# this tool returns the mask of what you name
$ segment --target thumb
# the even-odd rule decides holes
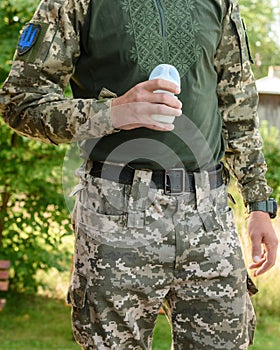
[[[262,251],[262,244],[261,237],[258,235],[253,235],[255,236],[251,237],[252,241],[252,259],[254,263],[258,263],[261,259]]]
[[[256,255],[252,254],[252,258],[254,263],[259,263],[261,259],[260,255]]]

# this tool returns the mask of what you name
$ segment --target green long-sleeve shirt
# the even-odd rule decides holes
[[[250,65],[245,33],[236,0],[153,0],[131,1],[49,0],[41,3],[30,23],[26,26],[20,39],[11,72],[0,93],[0,107],[4,120],[20,134],[54,144],[79,141],[85,158],[89,157],[95,160],[129,163],[136,167],[155,168],[168,168],[181,164],[191,171],[211,167],[224,157],[238,180],[245,203],[267,199],[271,191],[265,180],[266,165],[261,151],[262,143],[258,128],[257,106],[258,98]],[[115,130],[111,121],[111,97],[122,94],[141,81],[147,80],[152,69],[159,63],[171,63],[178,69],[181,79],[181,92],[179,97],[183,105],[183,115],[175,120],[175,129],[171,132],[161,132],[143,128],[126,131]],[[70,80],[74,98],[64,98],[64,90]],[[102,97],[107,90],[113,93],[106,98]]]

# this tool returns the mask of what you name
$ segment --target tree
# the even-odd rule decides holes
[[[17,290],[37,291],[36,275],[37,269],[47,270],[52,267],[62,270],[70,267],[70,252],[61,251],[60,243],[64,236],[72,233],[68,210],[65,204],[61,180],[61,170],[67,145],[56,147],[27,139],[18,135],[10,129],[0,119],[0,131],[1,135],[0,146],[0,258],[11,259],[13,275],[11,286]],[[31,16],[37,4],[32,0],[2,0],[0,4],[0,85],[7,75],[9,70],[13,53],[15,49],[21,27]]]
[[[22,27],[24,23],[28,21],[32,15],[39,1],[27,0],[1,0],[0,5],[0,44],[1,48],[0,63],[0,85],[7,75],[9,71],[19,34]]]
[[[65,205],[63,192],[61,184],[61,172],[66,146],[54,147],[21,137],[8,128],[0,120],[1,136],[0,145],[1,149],[0,156],[1,167],[0,178],[0,256],[11,260],[14,273],[12,286],[18,290],[26,290],[35,291],[37,287],[36,280],[36,273],[38,269],[46,270],[52,267],[63,270],[67,260],[70,267],[69,252],[60,250],[60,244],[63,237],[72,233],[68,209]]]
[[[20,290],[37,290],[35,275],[38,269],[48,270],[51,266],[63,270],[65,258],[70,264],[69,257],[70,253],[61,251],[59,245],[62,238],[71,233],[69,213],[64,201],[63,190],[61,184],[61,168],[67,146],[54,147],[24,138],[18,135],[10,129],[0,119],[0,150],[0,257],[10,259],[14,270],[13,287]],[[279,64],[279,48],[270,34],[274,17],[273,9],[269,0],[240,0],[242,11],[247,24],[247,29],[250,39],[253,56],[259,55],[263,64],[254,67],[257,77],[266,75],[268,66],[272,64]],[[40,0],[0,0],[0,86],[8,74],[21,28],[31,17]]]
[[[246,29],[249,39],[251,50],[255,63],[252,67],[256,78],[259,78],[267,75],[268,67],[272,65],[280,65],[280,46],[279,27],[276,25],[279,24],[280,4],[280,0],[240,0],[240,6],[242,14],[246,24]]]

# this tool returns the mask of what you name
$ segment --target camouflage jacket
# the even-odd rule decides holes
[[[271,191],[265,180],[266,165],[261,150],[262,142],[258,129],[257,103],[258,97],[250,65],[250,54],[237,0],[180,0],[175,3],[167,0],[149,1],[129,1],[113,2],[109,0],[50,0],[42,1],[32,19],[24,29],[20,38],[10,74],[3,86],[0,95],[0,110],[5,121],[20,134],[46,142],[56,144],[77,141],[86,149],[88,140],[105,140],[94,155],[97,159],[107,145],[112,144],[115,148],[125,136],[127,141],[142,136],[160,141],[190,162],[189,145],[198,140],[197,135],[201,133],[204,142],[210,150],[212,162],[207,162],[208,155],[204,148],[192,156],[203,166],[217,162],[224,156],[228,165],[237,178],[245,203],[267,199]],[[157,132],[152,133],[147,129],[128,132],[115,130],[111,122],[111,97],[122,94],[138,82],[147,79],[150,71],[155,65],[163,62],[173,64],[178,68],[182,81],[182,91],[180,98],[183,103],[183,113],[187,118],[178,118],[178,125],[174,128],[182,133],[170,141]],[[74,98],[64,98],[64,92],[70,80]],[[195,133],[187,131],[188,122],[194,125]],[[195,138],[185,141],[184,133],[189,137],[195,134]],[[181,145],[178,137],[184,139]],[[157,155],[164,154],[160,150]]]

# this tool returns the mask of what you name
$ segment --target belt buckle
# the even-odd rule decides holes
[[[172,168],[174,169],[169,169],[165,171],[164,182],[164,193],[167,195],[180,195],[184,193],[185,191],[185,170],[182,168]]]

